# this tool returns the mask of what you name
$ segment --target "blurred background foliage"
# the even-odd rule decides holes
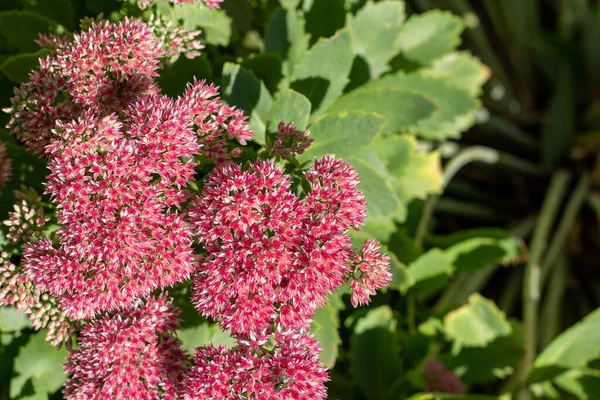
[[[180,58],[162,71],[160,83],[164,93],[177,96],[194,77],[218,83],[225,100],[246,110],[256,134],[255,151],[271,139],[281,119],[311,130],[315,142],[300,161],[331,152],[349,161],[359,172],[370,212],[366,228],[354,234],[357,245],[370,236],[382,241],[392,258],[392,286],[378,295],[370,306],[353,310],[345,292],[340,290],[316,316],[312,327],[323,348],[322,360],[330,369],[330,399],[600,399],[600,309],[599,249],[600,185],[600,2],[587,0],[225,0],[221,11],[190,5],[175,7],[162,0],[152,10],[188,29],[201,29],[206,48],[196,60]],[[33,41],[41,33],[66,34],[77,31],[79,18],[101,14],[115,21],[129,15],[148,18],[132,1],[102,0],[3,0],[0,4],[0,107],[9,106],[12,92],[43,55]],[[66,350],[57,351],[43,342],[43,334],[32,332],[26,318],[5,307],[0,310],[0,399],[59,399],[64,375],[59,368]],[[0,218],[4,220],[14,201],[12,191],[24,184],[43,191],[44,162],[26,151],[5,129],[0,129],[0,138],[7,146],[16,173],[1,195]],[[183,309],[182,340],[187,349],[207,344],[232,344],[227,334],[197,315],[189,304],[187,286],[172,289],[177,302]]]

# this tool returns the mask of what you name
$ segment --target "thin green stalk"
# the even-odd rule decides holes
[[[559,255],[563,250],[565,246],[570,232],[589,191],[591,180],[589,174],[585,173],[580,179],[577,185],[568,201],[561,219],[542,264],[542,268],[540,280],[541,288],[551,269],[558,258]]]
[[[541,314],[541,318],[543,329],[540,333],[540,347],[544,349],[553,339],[557,337],[560,331],[560,319],[563,299],[567,281],[568,267],[568,260],[564,252],[559,255],[555,266],[552,271],[549,282],[547,292]]]
[[[543,254],[546,248],[549,235],[568,187],[570,175],[567,171],[561,170],[554,174],[545,198],[537,225],[533,235],[531,249],[530,258],[526,266],[523,287],[523,315],[525,331],[525,351],[519,377],[519,381],[522,387],[518,397],[519,400],[527,400],[532,397],[526,386],[526,381],[536,356],[537,346],[538,307],[540,295],[540,281],[541,269],[540,265]]]
[[[410,291],[407,295],[407,316],[409,332],[412,335],[416,333],[416,302],[415,295],[414,291]]]

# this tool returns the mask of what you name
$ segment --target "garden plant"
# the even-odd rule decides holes
[[[584,0],[5,0],[0,3],[0,269],[0,400],[35,399],[183,399],[514,400],[600,399],[600,281],[598,271],[600,212],[600,3]]]

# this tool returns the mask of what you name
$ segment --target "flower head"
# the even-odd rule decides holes
[[[242,145],[253,139],[253,134],[242,111],[233,107],[223,104],[218,97],[218,88],[211,84],[207,85],[203,79],[202,81],[195,81],[189,85],[181,101],[181,106],[189,108],[196,133],[199,141],[202,146],[202,153],[206,159],[217,164],[222,164],[239,154],[235,148],[232,152],[228,148],[228,141],[235,140]]]
[[[188,122],[188,114],[178,109],[173,101],[158,96],[145,98],[124,113],[128,116],[126,124],[119,122],[114,115],[99,119],[92,116],[59,126],[55,135],[70,139],[70,145],[66,148],[59,139],[47,148],[51,158],[47,191],[59,205],[57,215],[60,228],[55,232],[60,244],[56,249],[48,239],[25,247],[23,260],[26,272],[41,288],[59,298],[67,313],[72,319],[89,318],[101,311],[111,311],[130,306],[136,298],[148,296],[151,291],[188,279],[194,268],[191,245],[191,230],[176,207],[187,197],[184,186],[193,175],[193,164],[183,161],[182,157],[190,157],[198,148]]]
[[[42,237],[44,227],[51,217],[44,215],[44,209],[41,203],[41,197],[31,188],[24,188],[20,191],[15,191],[15,196],[18,202],[13,205],[13,211],[9,212],[9,216],[8,220],[3,221],[3,224],[9,227],[9,231],[6,236],[13,244],[20,243],[24,243],[36,240]]]
[[[326,389],[324,384],[328,379],[326,371],[321,367],[318,356],[320,350],[315,339],[305,334],[278,334],[274,348],[270,353],[262,351],[255,351],[242,344],[230,350],[210,347],[198,349],[195,358],[195,365],[188,374],[183,399],[187,400],[234,399],[248,399],[252,400],[305,399],[317,400],[326,398]]]
[[[323,306],[328,295],[345,280],[353,255],[348,235],[337,226],[335,218],[313,215],[309,207],[291,192],[291,182],[275,164],[267,162],[256,162],[246,170],[235,164],[229,164],[215,169],[205,185],[203,195],[194,200],[190,210],[190,215],[199,239],[209,254],[202,257],[194,285],[193,301],[200,312],[218,320],[222,327],[238,335],[264,337],[280,325],[285,329],[307,328],[317,308]]]
[[[37,330],[47,328],[46,340],[55,346],[59,346],[70,339],[73,334],[73,324],[68,319],[55,298],[47,293],[40,292],[23,271],[22,266],[18,266],[11,262],[9,255],[4,251],[0,255],[0,306],[13,306],[19,311],[28,315],[33,327]]]
[[[80,348],[71,351],[65,371],[71,375],[65,384],[64,395],[68,400],[133,399],[177,399],[184,373],[188,365],[188,356],[180,348],[180,343],[172,334],[178,327],[178,313],[166,297],[150,298],[145,304],[140,304],[120,314],[112,316],[108,315],[89,324],[82,330],[78,340]]]
[[[331,215],[342,228],[359,229],[366,217],[366,204],[363,193],[357,187],[359,180],[358,174],[349,164],[339,159],[327,155],[315,160],[314,166],[304,175],[311,185],[311,190],[307,197],[307,203],[315,214]]]
[[[201,0],[208,8],[218,8],[223,1],[224,0]],[[172,3],[177,5],[188,4],[192,4],[199,1],[197,0],[168,0]],[[145,9],[149,7],[153,2],[153,0],[138,0],[138,4],[140,8]]]
[[[278,135],[274,142],[267,147],[267,151],[273,155],[286,159],[296,155],[297,154],[301,154],[312,144],[313,139],[309,138],[310,130],[303,131],[295,129],[293,122],[286,125],[282,120],[278,127]]]
[[[377,289],[387,286],[392,278],[389,268],[389,256],[381,254],[380,244],[372,239],[368,239],[363,246],[361,252],[356,258],[356,276],[352,279],[350,284],[352,291],[351,301],[353,306],[364,305],[370,303],[370,296],[375,295]]]
[[[200,30],[188,31],[180,27],[174,25],[170,20],[166,20],[158,14],[151,14],[147,23],[150,28],[158,40],[162,45],[166,57],[171,57],[183,55],[190,60],[200,55],[200,50],[205,47],[197,37],[201,32]]]
[[[159,65],[159,59],[164,53],[148,27],[137,19],[127,19],[117,24],[106,21],[91,23],[89,29],[75,35],[71,41],[41,39],[41,43],[53,42],[57,49],[48,57],[40,60],[40,68],[30,74],[30,79],[15,90],[15,96],[11,99],[12,107],[5,110],[12,115],[7,127],[35,153],[44,154],[45,148],[55,137],[53,130],[58,122],[65,123],[79,117],[83,111],[88,112],[91,108],[97,116],[122,109],[136,100],[141,94],[154,93],[158,90],[154,81]]]

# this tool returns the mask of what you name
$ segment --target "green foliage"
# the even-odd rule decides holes
[[[394,334],[396,322],[391,309],[385,305],[371,310],[358,322],[350,341],[350,363],[357,382],[369,399],[393,399],[398,388],[396,384],[402,372],[402,363],[399,357],[399,349]]]
[[[370,79],[376,78],[389,70],[389,61],[400,52],[398,41],[399,33],[405,19],[404,3],[395,1],[383,1],[376,3],[367,3],[355,16],[349,17],[348,28],[352,34],[354,51],[368,66]]]
[[[592,313],[559,336],[539,355],[535,362],[533,371],[529,381],[536,382],[551,379],[568,370],[583,368],[587,366],[588,362],[600,356],[600,331],[598,327],[600,323],[600,308]]]
[[[184,28],[190,30],[201,29],[203,33],[203,41],[208,44],[218,46],[227,46],[231,41],[233,33],[232,22],[232,18],[227,15],[225,11],[203,7],[191,4],[183,4],[177,7],[168,7],[171,11],[171,16],[173,21],[181,21]]]
[[[14,362],[14,374],[10,383],[10,394],[13,399],[19,395],[28,395],[32,388],[34,393],[39,396],[45,393],[51,394],[60,389],[66,378],[61,365],[66,361],[66,357],[68,353],[66,349],[57,350],[45,341],[45,332],[41,331],[30,336],[28,342],[21,348]]]
[[[403,50],[405,57],[421,64],[426,65],[456,48],[460,43],[460,36],[463,29],[463,23],[460,18],[447,12],[432,11],[421,15],[414,15],[410,17],[404,25],[397,40],[399,47]]]
[[[510,324],[507,320],[504,313],[499,310],[493,302],[484,298],[478,294],[470,296],[468,304],[462,306],[446,315],[444,319],[445,332],[453,342],[454,348],[457,351],[463,347],[485,347],[497,338],[510,335],[512,328]]]
[[[255,141],[260,144],[264,144],[268,114],[271,109],[273,101],[271,96],[264,84],[255,77],[252,73],[238,65],[231,63],[226,63],[223,68],[223,78],[222,93],[229,104],[234,105],[242,109],[250,116],[249,120],[251,128],[255,131]]]
[[[330,39],[320,39],[304,56],[297,64],[291,77],[291,88],[303,94],[311,101],[314,114],[318,114],[324,110],[340,96],[349,80],[348,77],[353,61],[351,36],[348,31],[340,31]]]

